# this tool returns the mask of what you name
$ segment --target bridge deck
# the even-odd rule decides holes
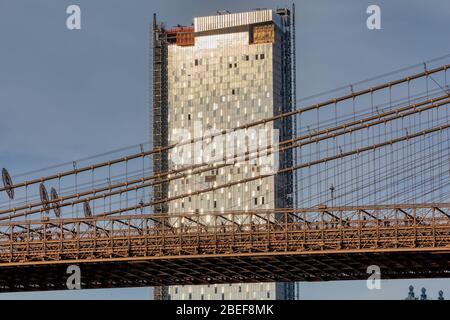
[[[291,210],[175,215],[141,215],[84,219],[64,219],[48,221],[11,222],[0,225],[0,291],[43,290],[65,289],[67,266],[73,264],[81,266],[83,288],[124,287],[277,281],[305,281],[367,279],[367,266],[377,265],[381,268],[382,278],[447,277],[450,273],[450,204],[371,206]]]

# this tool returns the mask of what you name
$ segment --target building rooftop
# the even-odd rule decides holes
[[[258,23],[269,22],[273,22],[281,27],[281,19],[279,15],[274,10],[268,9],[264,9],[260,10],[256,10],[247,12],[233,13],[224,13],[215,15],[199,17],[194,17],[194,32],[201,32],[246,25]]]

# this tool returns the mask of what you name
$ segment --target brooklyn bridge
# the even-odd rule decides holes
[[[341,95],[329,94],[297,101],[291,111],[236,127],[231,130],[244,130],[271,122],[293,119],[294,136],[264,149],[243,150],[232,158],[257,159],[260,154],[293,152],[293,163],[271,173],[251,172],[236,181],[221,183],[208,178],[193,191],[187,188],[180,193],[162,198],[154,197],[155,187],[174,181],[181,181],[235,165],[236,161],[224,161],[155,170],[152,165],[154,157],[166,154],[180,144],[153,148],[151,142],[16,176],[13,168],[2,169],[3,185],[0,189],[0,290],[4,292],[65,289],[67,266],[77,265],[82,269],[82,288],[105,288],[255,282],[280,282],[366,279],[368,266],[379,265],[384,279],[449,277],[450,268],[450,156],[448,64],[434,65],[430,63],[422,66],[420,71],[400,71],[374,80],[345,88]],[[208,193],[220,193],[235,185],[245,185],[269,176],[279,176],[293,173],[294,200],[291,208],[234,210],[231,206],[224,209],[178,212],[154,212],[156,206]],[[202,138],[210,139],[225,132]]]

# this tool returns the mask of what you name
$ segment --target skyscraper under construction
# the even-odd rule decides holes
[[[294,73],[292,65],[294,52],[293,41],[294,26],[292,10],[287,9],[260,9],[249,12],[233,13],[222,11],[216,15],[194,18],[193,26],[166,28],[153,17],[153,144],[155,148],[162,147],[178,142],[175,132],[181,128],[196,137],[195,130],[229,130],[292,110]],[[293,173],[285,173],[227,187],[177,199],[154,207],[155,212],[169,214],[183,212],[198,214],[244,210],[286,208],[293,206]],[[294,294],[294,284],[282,283],[259,283],[245,284],[236,283],[195,286],[179,286],[155,288],[155,299],[292,299]],[[260,175],[262,170],[257,161],[245,159],[230,166],[217,168],[214,163],[209,163],[210,171],[157,185],[154,190],[154,199],[164,199]],[[293,134],[293,124],[290,118],[260,124],[255,128],[270,132],[278,132],[277,140],[288,140]],[[169,152],[154,156],[153,163],[154,172],[165,172],[184,165],[176,162]],[[279,168],[292,166],[292,155],[289,150],[279,155],[276,161]],[[204,163],[203,158],[196,162],[199,152],[188,155],[195,164]]]

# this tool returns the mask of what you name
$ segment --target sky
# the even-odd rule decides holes
[[[126,0],[0,0],[0,167],[7,167],[13,175],[27,171],[77,159],[150,140],[150,29],[153,12],[169,26],[179,24],[190,25],[193,17],[212,14],[221,9],[237,12],[261,7],[270,8],[290,6],[292,1],[261,1],[168,0],[162,1]],[[450,2],[446,0],[414,1],[317,0],[313,1],[295,1],[297,12],[297,97],[301,98],[359,81],[450,53],[450,45],[447,35],[450,25]],[[381,290],[367,290],[364,281],[333,282],[301,284],[301,298],[399,299],[407,295],[409,283],[415,285],[417,294],[422,286],[427,287],[429,295],[436,296],[439,289],[450,292],[450,280],[400,280],[383,282]],[[74,292],[11,294],[0,294],[0,299],[16,298],[37,299],[150,299],[150,288],[141,289],[85,290]],[[82,16],[82,30],[67,30],[66,25],[66,8],[73,4],[80,5]],[[369,30],[366,26],[366,9],[371,3],[381,7],[381,30]]]

